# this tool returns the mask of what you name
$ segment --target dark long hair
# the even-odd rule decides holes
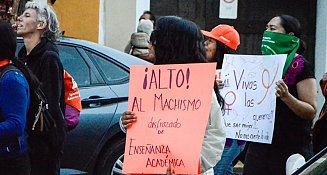
[[[216,51],[213,59],[209,60],[212,62],[217,62],[216,69],[222,69],[222,65],[224,56],[224,54],[230,54],[235,53],[235,51],[231,49],[222,43],[220,41],[216,40]],[[224,110],[225,102],[222,96],[220,95],[218,85],[216,81],[214,84],[214,90],[215,90],[218,101],[219,102],[223,113],[224,113]]]
[[[292,16],[288,15],[280,15],[276,17],[279,17],[281,21],[281,26],[285,29],[286,33],[294,32],[294,36],[298,37],[300,40],[300,46],[298,50],[297,51],[298,54],[302,54],[306,49],[306,44],[302,39],[302,32],[301,25],[298,19]]]
[[[159,19],[156,30],[153,31],[154,36],[151,41],[155,48],[155,64],[171,64],[194,63],[202,63],[206,62],[206,54],[205,49],[203,43],[203,36],[196,24],[188,20],[183,19],[179,17],[173,16],[167,16]]]
[[[40,84],[38,80],[34,74],[28,69],[26,65],[15,57],[15,53],[17,44],[16,39],[16,35],[12,28],[9,24],[2,20],[0,20],[0,60],[8,59],[11,60],[14,65],[23,73],[29,84],[31,90],[32,89],[36,89],[39,85]]]
[[[139,19],[139,22],[142,18],[141,17],[146,14],[147,14],[151,17],[149,18],[152,22],[153,20],[153,27],[155,27],[156,23],[156,19],[154,14],[150,11],[147,10],[146,12],[145,10]]]
[[[206,57],[206,53],[203,40],[204,38],[201,32],[196,24],[188,20],[179,17],[173,16],[167,16],[159,19],[157,24],[157,28],[152,32],[150,40],[153,46],[155,46],[155,59],[154,64],[172,64],[195,63],[203,63],[207,62]],[[218,101],[223,110],[224,104],[223,99],[219,93],[218,88],[214,88],[218,99]],[[218,87],[215,82],[215,87]]]

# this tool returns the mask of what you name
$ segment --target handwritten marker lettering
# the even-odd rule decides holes
[[[143,89],[146,89],[147,85],[147,74],[146,74],[145,75],[143,83]],[[148,69],[149,68],[145,68],[145,73],[146,73],[147,73]]]
[[[176,82],[176,86],[179,87],[181,87],[183,85],[184,81],[184,76],[185,78],[183,71],[181,70],[179,70],[177,74]],[[180,77],[182,78],[177,78]]]
[[[237,89],[239,89],[239,87],[242,77],[243,77],[244,69],[243,69],[240,77],[238,81],[237,80],[236,76],[236,72],[237,71],[233,70],[234,74],[234,77]]]
[[[170,159],[166,158],[167,159],[152,159],[148,158],[147,160],[146,167],[150,166],[151,167],[167,167],[171,166],[172,168],[179,167],[183,167],[181,166],[185,167],[185,165],[183,161],[183,159],[178,159],[174,158]]]
[[[224,98],[225,102],[226,106],[227,104],[227,110],[226,108],[227,112],[227,115],[229,115],[229,111],[233,109],[229,108],[235,103],[236,99],[236,94],[232,91],[228,91],[230,92],[227,92]],[[229,103],[227,100],[227,96],[230,94],[232,94],[232,98],[233,98],[231,102]]]
[[[186,89],[190,88],[189,87],[189,82],[190,74],[190,70],[191,69],[187,68],[186,75],[186,80],[187,84]]]
[[[129,155],[134,155],[141,154],[146,155],[159,154],[163,154],[166,156],[163,158],[147,158],[146,167],[170,167],[168,166],[177,167],[185,167],[185,163],[184,163],[183,159],[173,158],[169,158],[169,156],[171,153],[170,149],[168,145],[154,145],[150,144],[142,145],[133,145],[133,142],[136,140],[134,139],[130,139],[129,149],[128,151]]]
[[[139,99],[139,102],[137,98],[138,97],[134,97],[132,108],[132,111],[135,111],[135,107],[137,111],[142,112],[146,112],[142,110],[142,98]]]
[[[177,110],[182,111],[187,111],[191,110],[194,111],[200,109],[201,105],[201,100],[199,99],[178,99],[168,98],[164,98],[162,93],[160,94],[154,94],[154,111],[158,110],[157,107],[158,106],[160,111],[161,109],[162,111],[166,110],[170,110],[175,111]]]
[[[253,116],[253,120],[256,121],[267,120],[271,120],[274,116],[274,110],[271,110],[271,112],[267,114],[262,114],[258,115],[254,114]]]
[[[180,122],[178,118],[177,117],[176,121],[164,121],[164,120],[160,118],[156,121],[153,121],[153,117],[151,117],[151,119],[149,123],[148,124],[148,128],[155,128],[156,130],[166,128],[180,128],[182,124]]]
[[[244,97],[245,101],[245,107],[254,107],[254,99],[249,99],[247,98],[247,94],[245,91],[245,99]]]
[[[164,69],[152,70],[148,70],[148,68],[145,68],[144,74],[145,73],[143,81],[143,87],[142,87],[144,90],[149,89],[165,89],[180,88],[184,87],[188,90],[190,85],[189,86],[190,75],[191,73],[189,68],[183,69],[169,69],[171,68]],[[165,78],[166,80],[168,77],[168,82],[164,82]]]
[[[276,68],[275,74],[272,81],[271,82],[270,84],[269,80],[270,82],[270,75],[268,70],[266,69],[263,70],[262,75],[262,84],[266,90],[265,94],[262,99],[258,102],[258,105],[260,105],[264,100],[265,99],[268,92],[270,88],[275,80],[279,66],[278,64],[277,66],[277,70]],[[267,72],[268,76],[268,79],[267,86],[264,82],[264,73]]]
[[[136,140],[134,139],[130,139],[129,149],[128,151],[129,155],[134,155],[141,154],[145,155],[150,154],[169,154],[171,153],[170,149],[168,145],[154,145],[150,144],[142,145],[135,145],[132,143]]]

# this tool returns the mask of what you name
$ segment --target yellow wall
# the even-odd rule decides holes
[[[77,38],[91,41],[98,42],[99,20],[99,0],[57,0],[53,6],[55,10],[58,17],[61,31],[65,31],[65,36],[73,37]]]

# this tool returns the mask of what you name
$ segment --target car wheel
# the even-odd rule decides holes
[[[97,163],[96,169],[96,173],[94,174],[101,175],[123,175],[122,171],[124,156],[125,142],[125,138],[120,138],[112,144],[111,144],[107,147],[105,149],[101,154],[102,154]]]

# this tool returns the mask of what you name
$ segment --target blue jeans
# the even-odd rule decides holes
[[[245,146],[245,144],[241,145],[238,145],[237,140],[232,139],[232,144],[230,147],[226,147],[225,145],[221,159],[214,167],[214,175],[233,175],[233,160],[241,153]]]

